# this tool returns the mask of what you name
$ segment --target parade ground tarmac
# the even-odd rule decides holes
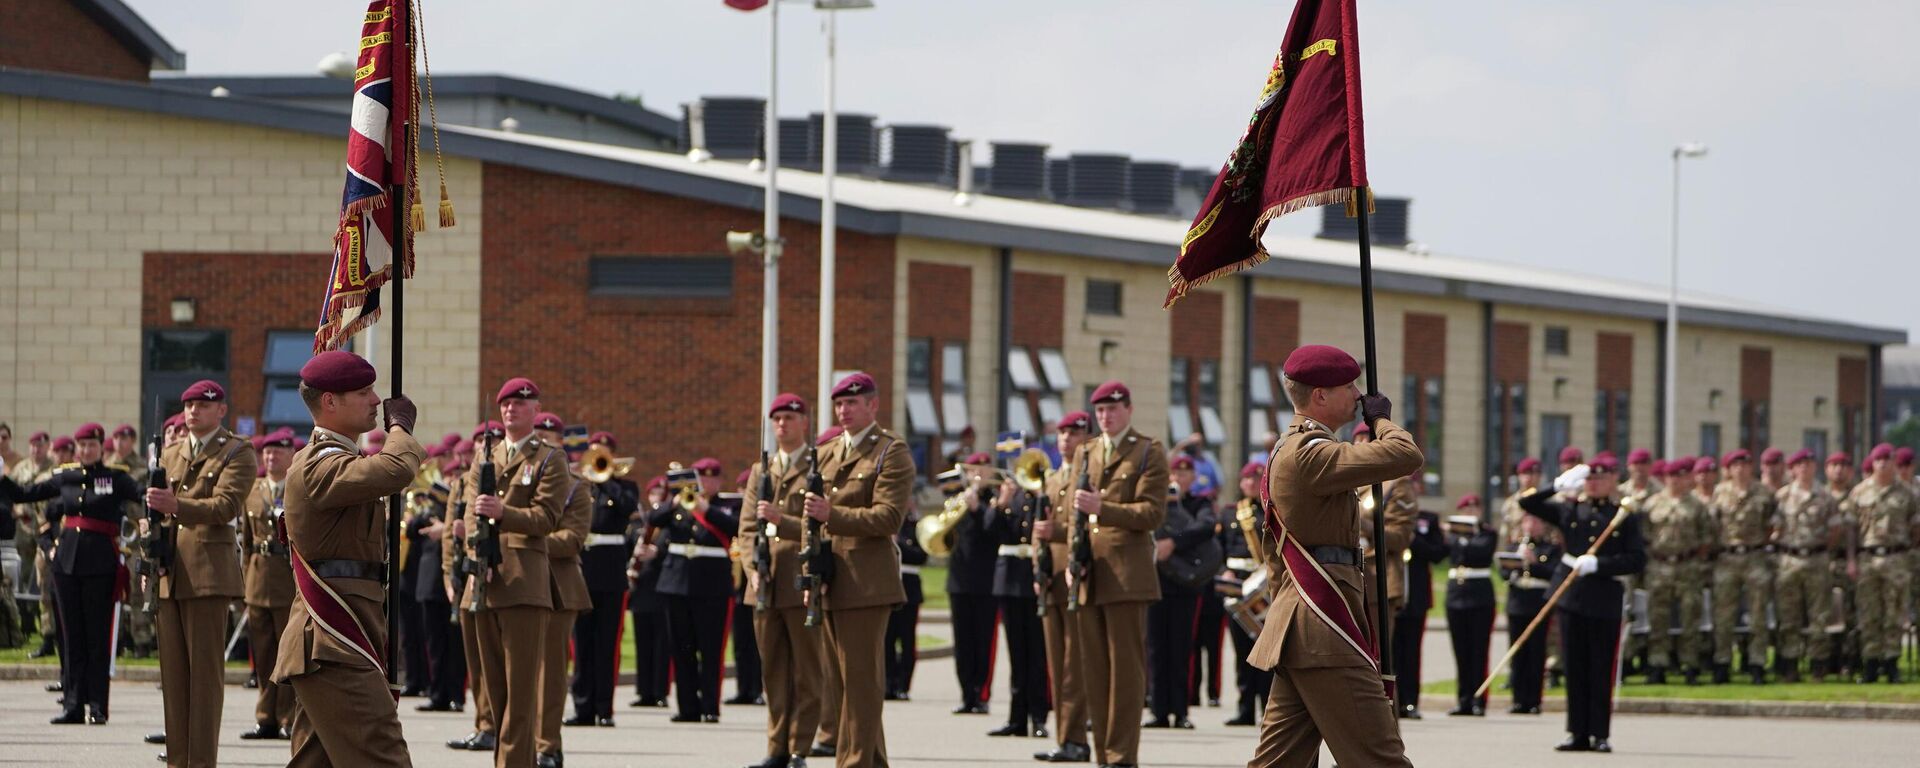
[[[1914,766],[1913,723],[1818,719],[1706,718],[1670,716],[1624,716],[1614,719],[1613,755],[1562,755],[1551,749],[1563,736],[1561,715],[1507,716],[1505,698],[1495,695],[1488,718],[1449,718],[1430,701],[1425,721],[1402,721],[1413,764],[1441,768],[1529,765],[1602,766],[1795,766],[1844,765],[1854,768]],[[40,681],[0,682],[0,765],[151,767],[160,748],[142,743],[141,736],[161,728],[161,695],[153,684],[115,681],[109,725],[51,726],[46,719],[56,714],[55,695],[44,692]],[[568,767],[740,767],[763,757],[765,709],[724,706],[721,724],[671,724],[669,709],[630,709],[631,687],[619,691],[615,728],[567,728],[564,735]],[[959,701],[951,660],[923,660],[916,671],[912,701],[886,704],[889,757],[894,765],[932,768],[1036,765],[1030,754],[1052,744],[1049,739],[987,737],[984,733],[1005,721],[1005,664],[999,664],[990,716],[959,716],[948,713]],[[1190,715],[1198,727],[1191,731],[1145,730],[1140,753],[1141,765],[1158,768],[1243,766],[1253,753],[1257,728],[1225,728],[1233,696],[1230,674],[1223,708],[1198,707]],[[467,733],[472,714],[414,712],[420,698],[401,701],[403,722],[414,766],[479,768],[491,764],[487,756],[447,749],[442,743]],[[288,741],[243,742],[236,735],[251,726],[255,691],[228,687],[220,757],[222,765],[275,766],[286,764]],[[809,761],[820,767],[833,765],[825,758]]]

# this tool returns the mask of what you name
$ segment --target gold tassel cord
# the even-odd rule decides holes
[[[413,0],[415,10],[413,16],[419,33],[417,37],[425,78],[430,127],[432,131],[437,174],[439,179],[439,228],[453,228],[456,224],[455,210],[446,186],[443,155],[433,92],[430,60],[424,35],[424,23],[420,0]]]

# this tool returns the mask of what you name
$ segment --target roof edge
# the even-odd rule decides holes
[[[82,11],[108,27],[109,31],[124,42],[142,50],[148,56],[150,69],[181,70],[185,68],[185,53],[175,48],[135,11],[120,0],[72,0]]]

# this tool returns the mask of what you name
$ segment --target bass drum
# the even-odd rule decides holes
[[[1271,604],[1270,572],[1265,567],[1251,573],[1240,585],[1240,596],[1226,600],[1226,608],[1233,621],[1250,636],[1257,637],[1260,633]]]

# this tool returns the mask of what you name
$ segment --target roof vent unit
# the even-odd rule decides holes
[[[806,118],[781,118],[779,122],[779,131],[781,166],[791,168],[806,168],[817,167],[819,160],[813,153],[814,143],[811,137],[812,126]]]
[[[883,176],[890,180],[943,184],[955,178],[953,171],[957,166],[958,145],[951,140],[949,127],[933,125],[893,125],[887,129],[890,145],[890,156]]]
[[[995,142],[991,145],[993,156],[988,191],[995,195],[1031,199],[1043,197],[1045,192],[1046,171],[1045,144]]]
[[[1069,161],[1062,158],[1053,158],[1046,161],[1047,186],[1050,198],[1055,201],[1064,203],[1069,197],[1071,190],[1069,170]]]
[[[700,101],[707,149],[716,159],[749,160],[759,156],[765,109],[764,99],[745,97],[703,97]],[[688,121],[682,120],[681,146],[691,146],[691,137],[686,135]]]
[[[1402,247],[1409,243],[1409,214],[1410,198],[1375,196],[1373,210],[1369,217],[1371,243],[1387,247]],[[1322,225],[1318,237],[1325,239],[1352,241],[1358,240],[1358,218],[1348,218],[1345,205],[1327,205],[1322,208]]]
[[[1131,165],[1129,175],[1129,197],[1133,211],[1145,214],[1164,215],[1174,211],[1179,168],[1175,163],[1155,162],[1138,162]]]
[[[1075,206],[1106,208],[1122,208],[1127,199],[1131,162],[1128,156],[1103,154],[1074,154],[1069,157],[1068,169],[1070,192],[1066,202]]]
[[[839,113],[837,117],[837,142],[836,173],[871,176],[879,159],[877,132],[873,115]],[[810,166],[818,168],[823,166],[824,118],[823,113],[813,113],[808,119],[810,127],[810,143],[813,149]]]

